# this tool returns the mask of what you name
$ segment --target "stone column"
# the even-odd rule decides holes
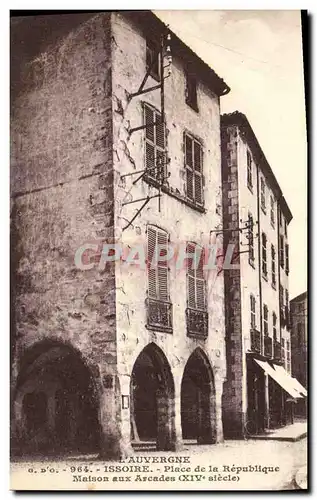
[[[214,399],[213,410],[214,408],[214,422],[213,424],[215,429],[214,442],[218,443],[223,441],[223,433],[222,410],[222,405],[223,383],[223,376],[215,372],[214,375],[215,388]]]
[[[174,422],[175,422],[173,450],[178,451],[182,450],[183,446],[182,432],[181,419],[181,384],[177,384],[175,388],[175,410],[174,408],[175,415]]]
[[[122,395],[119,386],[115,379],[115,375],[108,374],[103,376],[103,385],[99,395],[99,410],[101,430],[100,448],[101,448],[100,454],[102,458],[110,460],[118,460],[127,456],[132,453],[130,439],[130,428],[129,409],[122,411]]]

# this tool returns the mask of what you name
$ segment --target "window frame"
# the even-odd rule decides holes
[[[145,172],[144,176],[145,180],[149,180],[160,183],[165,184],[167,183],[167,172],[166,139],[166,130],[165,123],[162,122],[157,125],[153,125],[153,127],[146,127],[144,131],[144,156]],[[164,176],[162,183],[158,177],[159,169],[154,170],[154,175],[149,172],[152,168],[148,166],[148,148],[153,148],[154,157],[153,160],[154,167],[156,167],[156,163],[158,158],[159,157],[163,158],[164,163],[162,171]],[[146,102],[142,102],[143,110],[143,121],[144,125],[147,125],[147,113],[152,113],[152,121],[155,117],[154,123],[162,119],[160,111],[152,105]],[[162,126],[163,140],[164,146],[159,145],[157,142],[158,132],[158,127]],[[149,136],[151,129],[153,134],[153,141]]]
[[[160,265],[158,260],[156,267],[152,268],[149,258],[150,251],[149,250],[150,243],[149,242],[149,235],[150,231],[155,231],[155,243],[154,247],[153,256],[157,244],[159,244],[159,235],[166,237],[166,251],[168,251],[169,239],[169,233],[165,230],[157,226],[148,223],[146,230],[147,234],[147,294],[148,298],[162,302],[171,303],[170,296],[170,270],[167,261],[163,261]],[[163,280],[160,274],[160,270],[164,269],[166,276],[166,296],[162,297],[160,289],[160,280]],[[150,282],[151,278],[150,275],[150,271],[155,271],[155,287],[156,291],[154,296],[151,292],[151,288],[154,286]]]
[[[161,52],[159,46],[154,42],[151,39],[147,38],[146,41],[146,53],[145,57],[146,65],[146,70],[147,72],[151,64],[152,59],[157,53],[157,62],[153,66],[149,74],[152,78],[158,82],[162,81],[161,80],[161,74],[160,76],[161,68]],[[155,70],[156,65],[157,65],[157,73]]]
[[[195,254],[198,249],[200,253],[199,263],[197,269],[190,269],[188,262],[190,259],[192,264],[193,258],[186,258],[187,262],[186,273],[186,298],[187,308],[197,311],[207,312],[207,285],[203,270],[204,258],[204,251],[203,247],[196,243],[197,242],[189,241],[186,244],[186,253],[193,253],[189,247],[192,246]],[[198,303],[198,288],[197,283],[200,283],[201,289],[203,292],[203,303],[202,305]],[[193,306],[190,295],[190,280],[193,280],[194,284],[194,293],[195,297]],[[197,276],[199,272],[201,276]]]
[[[277,341],[277,316],[275,312],[273,311],[272,315],[272,319],[273,335],[273,340],[276,341]]]
[[[265,337],[268,337],[269,335],[269,312],[267,304],[263,304],[263,332]]]
[[[248,149],[247,152],[247,185],[250,191],[253,193],[253,161],[251,153]]]
[[[273,288],[276,289],[276,250],[274,245],[272,243],[271,246],[271,273],[272,281],[271,283]]]
[[[199,113],[198,101],[198,81],[196,76],[193,72],[191,67],[187,67],[185,70],[185,103],[192,109],[196,112]]]
[[[280,267],[284,269],[284,236],[281,234],[279,235],[280,239],[280,256],[279,254]]]
[[[261,176],[260,179],[260,195],[261,207],[262,211],[266,214],[266,184],[265,180],[263,176]]]
[[[273,195],[271,195],[270,198],[270,219],[271,225],[274,229],[275,227],[275,200]]]
[[[250,323],[251,329],[256,329],[256,300],[254,295],[252,294],[250,294]]]
[[[204,174],[203,159],[204,159],[202,142],[196,137],[191,134],[187,131],[184,131],[183,135],[184,153],[185,182],[185,196],[188,201],[198,207],[203,208],[204,206]],[[200,154],[200,171],[195,168],[195,144],[198,146]],[[196,176],[200,178],[201,188],[201,201],[197,201],[196,192]],[[191,141],[191,161],[192,165],[187,164],[187,141]],[[192,199],[189,195],[189,189],[188,179],[191,173],[192,179]]]
[[[287,242],[285,245],[285,271],[288,276],[289,274],[289,245]]]

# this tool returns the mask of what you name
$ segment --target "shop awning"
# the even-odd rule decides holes
[[[298,399],[303,397],[299,391],[295,387],[293,383],[292,378],[282,367],[277,367],[283,369],[281,370],[275,368],[279,365],[274,365],[274,369],[268,362],[257,359],[254,359],[257,364],[274,380],[293,398]]]
[[[300,383],[296,378],[290,376],[282,366],[273,364],[275,370],[281,373],[283,377],[286,374],[290,379],[290,384],[291,382],[293,386],[302,396],[306,397],[307,395],[307,391]]]

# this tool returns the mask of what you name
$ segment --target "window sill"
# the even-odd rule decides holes
[[[176,191],[175,191],[169,186],[167,184],[163,184],[162,186],[161,184],[161,191],[166,194],[176,199],[182,203],[199,212],[200,213],[205,214],[206,212],[204,205],[198,205],[194,202],[190,200],[180,193]],[[160,184],[154,179],[144,176],[143,179],[146,183],[157,188],[160,188]]]

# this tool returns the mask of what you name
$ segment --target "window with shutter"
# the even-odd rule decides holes
[[[188,242],[186,249],[186,253],[192,257],[187,257],[187,303],[188,307],[186,311],[187,319],[187,331],[189,335],[193,335],[206,337],[208,333],[208,318],[206,298],[206,284],[203,271],[204,258],[203,249],[195,243]]]
[[[263,317],[264,335],[267,336],[268,336],[268,309],[267,305],[264,305],[263,308]]]
[[[147,40],[146,45],[146,67],[147,71],[151,66],[150,74],[155,80],[160,81],[160,52],[158,46],[150,40]]]
[[[261,207],[264,213],[266,213],[266,199],[265,186],[265,182],[264,178],[261,177]]]
[[[203,206],[203,176],[202,153],[202,147],[200,143],[194,138],[185,133],[184,141],[185,151],[186,186],[186,195],[189,200],[200,206]]]
[[[272,227],[274,228],[275,226],[275,206],[274,197],[271,195],[270,199],[271,203],[270,218]]]
[[[251,293],[250,298],[250,314],[251,324],[251,328],[254,329],[256,328],[256,312],[255,307],[256,309],[256,303],[255,298]]]
[[[154,108],[149,105],[144,103],[144,124],[146,125],[145,132],[145,161],[146,177],[162,183],[166,181],[167,175],[165,144],[165,127],[161,120],[161,114]]]
[[[280,265],[283,269],[284,267],[284,239],[283,235],[280,235]]]
[[[196,76],[192,70],[188,69],[186,72],[186,88],[185,93],[186,91],[186,96],[185,100],[188,105],[197,112],[198,112],[197,86],[197,81]]]
[[[148,288],[147,311],[147,328],[154,329],[165,331],[172,331],[172,305],[169,296],[169,272],[168,263],[166,259],[168,248],[168,233],[154,226],[148,226],[147,231],[147,235],[148,247],[147,251],[148,273]]]
[[[250,152],[248,150],[247,153],[247,184],[248,188],[252,191],[253,186],[252,169],[252,157]]]
[[[267,238],[265,233],[262,233],[262,272],[264,277],[266,278],[267,276]]]
[[[271,261],[272,279],[272,284],[273,288],[276,288],[276,276],[275,259],[275,248],[273,244],[271,246]]]
[[[285,246],[285,271],[288,276],[289,273],[289,246],[287,243]]]

